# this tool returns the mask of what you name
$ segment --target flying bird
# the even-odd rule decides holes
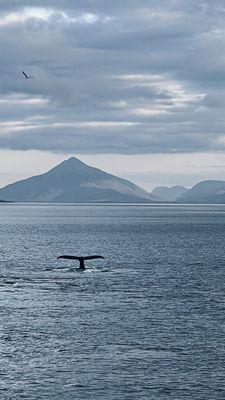
[[[23,71],[22,70],[23,76],[24,74],[25,79],[31,79],[35,77],[33,76],[29,76]]]
[[[84,262],[85,260],[100,259],[104,259],[104,257],[99,255],[83,256],[76,256],[66,255],[62,255],[56,258],[59,259],[65,259],[78,260],[80,264],[78,269],[85,270],[85,266]]]

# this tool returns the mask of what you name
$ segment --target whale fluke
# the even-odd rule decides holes
[[[63,255],[59,256],[58,255],[57,259],[66,259],[77,260],[81,263],[80,264],[79,268],[83,270],[85,269],[85,265],[84,262],[85,260],[100,259],[104,259],[104,257],[99,255],[82,256]]]

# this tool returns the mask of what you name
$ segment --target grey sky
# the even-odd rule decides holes
[[[225,27],[225,1],[198,0],[124,0],[120,2],[115,0],[41,1],[8,0],[0,3],[0,49],[2,56],[0,70],[1,79],[0,96],[0,185],[24,176],[23,159],[33,162],[32,151],[37,151],[39,162],[33,165],[32,173],[41,170],[47,157],[49,166],[69,155],[74,154],[103,168],[114,172],[117,161],[123,156],[129,166],[129,171],[121,160],[117,173],[147,187],[163,183],[174,184],[176,180],[173,164],[167,160],[180,160],[179,171],[177,182],[189,185],[208,177],[223,179],[224,169],[221,165],[225,150]],[[7,173],[3,171],[6,158],[14,153],[14,159],[20,160],[21,169],[15,175],[12,164]],[[141,171],[134,171],[138,156],[145,160]],[[185,165],[190,158],[198,168],[186,172]],[[32,80],[25,81],[21,74],[22,69],[36,77]],[[110,168],[107,155],[114,159]],[[164,164],[164,172],[159,168]],[[153,159],[156,164],[152,167]]]

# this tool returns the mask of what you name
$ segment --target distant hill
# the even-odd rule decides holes
[[[72,157],[58,165],[49,171],[41,175],[22,180],[6,186],[0,190],[0,198],[3,200],[8,200],[16,202],[106,202],[155,202],[159,199],[151,194],[127,180],[119,178],[113,175],[107,173],[99,169],[88,166],[76,158]]]
[[[213,203],[217,204],[221,203],[225,203],[225,181],[209,180],[207,181],[203,181],[197,184],[192,188],[185,193],[179,198],[179,202],[186,203]]]
[[[153,189],[153,190],[151,193],[151,195],[158,196],[156,197],[160,198],[165,201],[175,201],[185,193],[189,190],[188,189],[182,186],[177,186],[179,185],[171,187],[159,186]]]

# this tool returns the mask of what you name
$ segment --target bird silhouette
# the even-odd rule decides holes
[[[84,262],[85,260],[100,259],[104,259],[104,257],[99,255],[83,256],[76,256],[66,255],[62,255],[56,258],[59,259],[65,259],[78,260],[80,264],[78,269],[85,270],[85,266]]]
[[[29,76],[23,71],[22,70],[23,76],[24,74],[25,79],[31,79],[35,77],[33,76]]]

